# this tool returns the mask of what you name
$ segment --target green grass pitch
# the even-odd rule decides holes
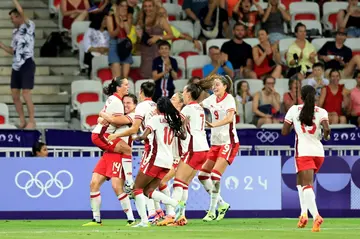
[[[32,220],[26,221],[22,220],[4,221],[0,221],[0,239],[82,239],[97,239],[101,238],[108,239],[121,239],[125,238],[140,239],[190,239],[214,238],[223,239],[228,238],[235,239],[239,238],[250,239],[304,239],[302,238],[310,239],[314,238],[327,239],[360,239],[360,219],[344,219],[326,218],[320,233],[311,233],[312,220],[310,220],[308,226],[303,229],[296,228],[297,223],[297,219],[225,219],[220,222],[215,222],[205,223],[200,220],[189,220],[189,225],[182,227],[161,227],[153,226],[149,228],[131,228],[123,226],[127,223],[123,220],[103,220],[103,227],[84,227],[80,226],[87,220]]]

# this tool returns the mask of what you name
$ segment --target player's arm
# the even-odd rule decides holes
[[[294,107],[296,106],[292,106],[288,111],[285,116],[283,127],[281,133],[284,136],[288,135],[291,131],[291,128],[293,124],[293,115]]]
[[[324,109],[325,113],[324,114],[320,120],[320,124],[322,125],[323,129],[323,137],[325,141],[326,141],[330,140],[330,136],[331,130],[329,125],[328,114]]]
[[[289,123],[285,121],[283,125],[283,127],[281,133],[283,136],[287,136],[289,133],[290,135],[292,124]]]
[[[138,136],[134,138],[133,139],[133,140],[138,141],[146,140],[148,136],[153,130],[150,126],[147,126],[143,134]]]
[[[108,136],[108,140],[113,140],[117,138],[122,137],[130,136],[137,133],[140,127],[142,120],[138,119],[135,119],[132,124],[132,126],[128,129],[122,132],[114,134],[112,134]]]
[[[116,126],[118,126],[130,124],[133,122],[131,118],[128,116],[124,115],[118,116],[114,116],[105,112],[100,112],[99,116],[106,120],[109,124]]]
[[[207,121],[206,122],[207,126],[211,128],[218,127],[232,123],[234,118],[235,113],[235,109],[229,109],[227,112],[226,117],[225,115],[224,119],[211,123]]]

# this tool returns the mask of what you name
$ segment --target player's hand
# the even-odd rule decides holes
[[[331,138],[330,134],[326,137],[324,137],[325,142],[326,141],[329,141]]]
[[[106,138],[110,141],[112,141],[116,139],[117,137],[117,135],[115,134],[111,134]]]
[[[214,127],[213,123],[211,123],[207,121],[206,120],[206,125],[210,128],[214,128]]]

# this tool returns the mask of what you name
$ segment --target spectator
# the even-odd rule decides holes
[[[130,65],[133,64],[133,59],[131,54],[132,48],[132,43],[127,36],[130,33],[132,24],[131,23],[132,19],[128,17],[128,9],[126,0],[117,1],[117,7],[115,12],[107,17],[107,28],[111,37],[110,41],[109,50],[108,61],[111,66],[112,76],[117,77],[127,78],[130,70]]]
[[[158,44],[159,52],[159,57],[154,58],[152,65],[152,78],[154,79],[156,87],[155,92],[153,97],[153,101],[156,102],[160,97],[165,96],[171,98],[174,93],[175,87],[173,81],[178,78],[178,65],[176,59],[169,56],[170,54],[171,44],[166,41],[162,41]]]
[[[350,117],[350,122],[360,127],[360,72],[358,72],[356,77],[357,83],[356,87],[351,90],[350,97],[350,105],[349,109]]]
[[[213,74],[226,75],[230,76],[232,78],[234,75],[234,71],[231,62],[224,60],[224,58],[221,54],[219,47],[215,46],[211,46],[209,49],[209,55],[211,59],[211,64],[208,64],[203,67],[203,76],[205,77],[213,75]]]
[[[10,84],[12,97],[15,107],[20,119],[20,123],[19,128],[33,129],[36,125],[34,117],[34,107],[31,96],[31,91],[34,86],[35,71],[36,67],[34,60],[35,26],[34,22],[28,19],[24,14],[23,9],[17,0],[13,0],[16,8],[11,10],[9,13],[11,20],[15,28],[13,31],[11,46],[7,46],[0,41],[0,48],[4,50],[7,53],[13,56],[12,63],[11,83]],[[23,107],[20,97],[21,92],[27,107],[30,122],[26,123]]]
[[[249,84],[247,81],[242,81],[237,84],[236,95],[236,100],[238,104],[245,104],[248,102],[252,101],[253,99],[252,94],[251,96]]]
[[[48,152],[46,144],[41,142],[35,142],[33,146],[32,147],[32,156],[35,157],[48,157]]]
[[[243,41],[245,34],[245,26],[238,23],[236,23],[233,28],[233,32],[234,38],[231,40],[223,44],[221,50],[224,56],[224,60],[228,60],[232,65],[234,69],[235,77],[242,79],[257,79],[256,73],[252,70],[253,66],[252,49],[250,45]]]
[[[208,5],[208,0],[184,0],[182,7],[187,17],[188,18],[194,22],[199,22],[200,21],[198,17],[200,14],[201,9],[202,9]]]
[[[234,7],[232,16],[236,23],[239,23],[245,26],[246,26],[246,32],[245,36],[248,37],[254,37],[255,35],[255,27],[256,25],[264,14],[264,12],[262,8],[258,3],[253,1],[254,0],[239,0],[235,7]],[[251,8],[254,3],[258,11],[251,11]]]
[[[260,44],[252,48],[252,53],[254,61],[254,70],[257,75],[257,78],[260,78],[266,74],[271,74],[272,77],[277,78],[282,78],[282,68],[280,62],[281,62],[281,58],[278,47],[278,44],[271,45],[268,39],[268,35],[266,30],[262,29],[258,31],[258,37]]]
[[[208,6],[206,6],[200,10],[199,17],[202,29],[202,33],[201,37],[203,36],[207,39],[221,38],[225,38],[225,37],[229,38],[229,27],[227,11],[219,6],[221,0],[208,0]]]
[[[128,18],[132,25],[135,24],[137,24],[137,22],[139,15],[140,9],[138,5],[137,4],[137,0],[127,0],[127,2],[128,10],[127,8],[128,14]],[[112,6],[110,10],[110,14],[116,14],[116,10],[118,5],[120,4],[120,0],[116,0],[114,4],[112,4]]]
[[[340,10],[337,16],[337,26],[341,28],[346,28],[348,31],[348,36],[351,37],[360,37],[360,8],[358,5],[358,0],[349,0],[348,2],[348,6],[347,10]]]
[[[303,102],[301,98],[301,81],[296,77],[292,77],[289,81],[288,85],[289,87],[289,91],[285,93],[284,92],[283,99],[285,109],[285,113],[292,107],[290,106],[296,105],[303,104]],[[297,97],[297,102],[296,100]]]
[[[360,70],[360,55],[352,56],[352,50],[348,47],[344,45],[346,38],[346,33],[343,31],[337,31],[335,41],[329,41],[324,44],[322,48],[318,51],[319,58],[325,62],[325,69],[328,75],[331,69],[335,69],[340,71],[342,78],[353,78],[356,67]]]
[[[262,19],[262,21],[264,29],[266,29],[269,34],[269,39],[271,44],[273,44],[283,39],[288,38],[284,31],[284,22],[290,22],[291,18],[291,17],[287,10],[282,7],[279,0],[268,0],[269,3],[267,8]]]
[[[99,13],[106,14],[108,13],[112,6],[112,5],[110,2],[110,0],[89,0],[90,7],[91,8],[87,11],[93,14],[90,14],[89,18],[92,22],[92,17],[97,14]]]
[[[264,87],[261,91],[255,93],[253,100],[253,111],[255,114],[253,123],[259,128],[264,124],[280,123],[277,117],[279,113],[281,104],[280,99],[280,95],[276,92],[275,87],[275,78],[271,77],[272,76],[268,76],[263,79]]]
[[[60,10],[63,17],[62,21],[63,27],[69,30],[71,30],[71,26],[74,21],[83,21],[87,19],[88,17],[88,10],[90,7],[89,1],[87,0],[61,0]]]
[[[307,85],[309,85],[313,86],[316,90],[316,104],[318,104],[319,98],[321,93],[321,89],[329,84],[329,80],[324,77],[324,66],[320,63],[315,63],[312,68],[312,72],[313,78],[311,78],[307,79]]]
[[[110,36],[106,29],[106,19],[103,14],[99,13],[94,15],[90,24],[89,29],[85,33],[82,47],[86,53],[85,52],[84,62],[88,67],[88,76],[90,76],[92,69],[92,59],[94,56],[107,55],[109,50],[109,46]]]
[[[295,27],[295,34],[297,39],[295,41],[289,48],[287,52],[287,63],[290,68],[288,72],[288,78],[300,72],[304,78],[308,72],[312,67],[313,64],[317,62],[317,55],[315,47],[308,41],[306,39],[306,27],[303,23],[298,23]]]
[[[171,31],[171,28],[166,18],[160,17],[157,11],[158,9],[155,5],[154,0],[144,0],[139,16],[139,20],[137,28],[137,34],[140,41],[141,62],[140,69],[140,74],[143,79],[148,79],[152,77],[152,63],[153,59],[157,57],[159,53],[156,44],[159,40],[172,40],[174,37]],[[165,30],[166,35],[162,34]]]
[[[332,70],[330,73],[330,82],[328,86],[322,88],[320,97],[319,102],[319,107],[325,108],[329,114],[329,124],[346,124],[346,118],[343,112],[343,108],[347,109],[349,104],[349,92],[344,86],[339,84],[340,76],[340,72],[337,70]]]

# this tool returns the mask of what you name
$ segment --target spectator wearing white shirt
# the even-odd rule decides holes
[[[317,104],[321,93],[321,89],[329,84],[329,80],[324,77],[324,65],[321,63],[315,63],[312,68],[312,72],[313,78],[311,78],[307,79],[307,85],[310,85],[314,87],[316,91],[316,97],[315,95],[316,103]]]

